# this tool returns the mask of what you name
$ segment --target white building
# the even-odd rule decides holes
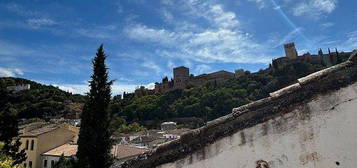
[[[176,129],[176,125],[178,125],[174,122],[163,122],[161,125],[161,130],[163,131],[172,130]]]
[[[25,90],[29,90],[31,86],[30,84],[22,84],[14,86],[9,86],[8,85],[7,90],[9,90],[15,93],[21,91]]]

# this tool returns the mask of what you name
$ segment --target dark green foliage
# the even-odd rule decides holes
[[[96,56],[93,60],[93,73],[91,77],[90,86],[90,91],[88,94],[88,101],[85,103],[81,117],[81,125],[79,137],[78,142],[78,149],[77,156],[79,163],[79,167],[84,168],[109,168],[112,163],[112,158],[110,154],[112,143],[110,139],[111,134],[110,127],[110,118],[113,116],[110,114],[109,105],[111,97],[111,89],[112,81],[108,81],[108,75],[107,68],[105,64],[106,56],[103,49],[103,45],[101,45],[98,50]]]
[[[144,128],[146,127],[141,126],[139,123],[135,122],[133,123],[132,123],[128,125],[123,124],[119,127],[118,132],[121,133],[127,133],[138,132],[147,130]]]
[[[262,98],[269,96],[269,93],[296,82],[296,79],[327,67],[319,64],[313,64],[302,62],[297,62],[289,65],[276,68],[271,67],[265,70],[261,70],[255,73],[246,72],[245,76],[230,80],[220,85],[215,82],[208,83],[202,86],[196,87],[189,86],[183,90],[175,90],[167,93],[155,95],[150,95],[139,97],[135,97],[131,99],[117,100],[117,104],[115,112],[126,119],[129,123],[133,121],[158,120],[169,120],[173,118],[188,117],[197,117],[206,120],[211,120],[227,114],[231,112],[232,108],[237,107]]]
[[[166,76],[162,79],[162,83],[168,82],[168,77]]]
[[[63,91],[56,87],[43,85],[29,80],[18,78],[4,77],[6,78],[0,78],[0,97],[1,95],[0,103],[5,102],[11,104],[18,112],[18,117],[27,119],[30,118],[38,118],[45,119],[53,117],[69,117],[74,116],[76,111],[70,108],[72,103],[82,103],[86,100],[85,96],[70,93]],[[11,93],[5,88],[8,86],[15,86],[21,84],[30,84],[32,89],[22,91],[15,93]]]
[[[7,104],[5,105],[1,104],[2,110],[0,107],[0,142],[3,142],[4,144],[2,148],[0,153],[9,157],[13,160],[14,160],[13,165],[19,164],[26,160],[26,155],[24,150],[19,150],[20,148],[21,142],[19,141],[18,132],[18,128],[17,113],[15,109],[13,108],[11,104]]]
[[[56,162],[53,168],[75,168],[77,167],[77,163],[75,159],[73,158],[66,158],[62,155],[58,161],[59,162]]]

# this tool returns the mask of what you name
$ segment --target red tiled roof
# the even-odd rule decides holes
[[[58,147],[48,151],[42,154],[43,155],[57,156],[61,156],[63,153],[63,156],[68,157],[73,156],[77,153],[77,149],[78,145],[67,144],[63,144],[65,145],[62,145]]]
[[[130,157],[139,155],[149,150],[145,148],[134,147],[136,146],[123,145],[119,144],[118,145],[114,145],[112,149],[112,153],[116,158],[121,159]]]

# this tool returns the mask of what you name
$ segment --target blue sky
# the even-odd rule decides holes
[[[271,60],[284,55],[282,45],[287,42],[295,42],[299,55],[305,52],[316,53],[318,48],[323,48],[326,53],[328,47],[345,51],[349,51],[357,47],[357,9],[357,1],[353,0],[199,0],[67,0],[60,1],[44,0],[8,1],[0,0],[0,76],[11,76],[24,78],[47,84],[51,84],[75,93],[84,93],[87,89],[87,85],[91,72],[91,61],[99,45],[103,43],[108,56],[107,64],[110,69],[110,77],[116,81],[113,87],[114,95],[126,91],[133,91],[135,86],[142,85],[152,87],[154,82],[159,81],[165,76],[172,77],[172,68],[181,65],[189,67],[192,74],[208,73],[223,69],[229,71],[242,68],[253,72],[267,67]]]

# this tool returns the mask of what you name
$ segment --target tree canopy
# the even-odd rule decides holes
[[[182,90],[176,90],[161,94],[155,94],[143,96],[139,96],[129,99],[117,99],[112,102],[116,104],[114,112],[126,119],[129,123],[135,121],[142,122],[148,120],[169,120],[174,118],[191,117],[195,117],[203,119],[207,121],[214,119],[227,114],[231,112],[232,108],[237,107],[262,98],[269,96],[269,93],[294,83],[299,78],[327,67],[320,64],[312,64],[305,62],[297,62],[276,68],[270,67],[264,70],[261,70],[255,73],[246,72],[244,76],[227,81],[225,83],[218,85],[212,82],[209,82],[204,85],[196,87],[190,86]]]
[[[112,158],[110,154],[111,148],[112,146],[110,125],[112,116],[109,109],[109,105],[111,100],[111,89],[112,81],[108,81],[108,75],[107,68],[105,64],[106,56],[104,52],[103,45],[101,45],[98,49],[95,57],[92,62],[93,64],[93,73],[91,77],[90,86],[90,90],[88,94],[88,100],[85,104],[81,116],[81,124],[79,137],[78,142],[78,149],[77,156],[80,168],[109,168],[112,163]]]

